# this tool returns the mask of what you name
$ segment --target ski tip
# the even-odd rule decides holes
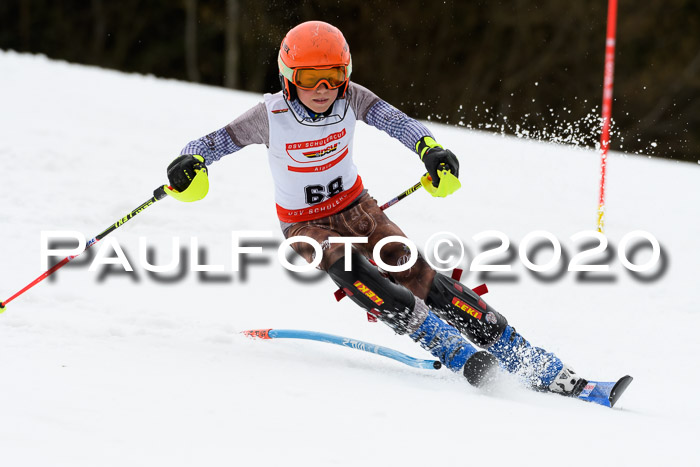
[[[627,375],[618,380],[612,389],[609,397],[610,407],[612,408],[633,380],[633,376]]]
[[[256,330],[247,330],[242,332],[242,334],[252,338],[263,339],[270,339],[272,338],[269,334],[272,329],[260,329]]]

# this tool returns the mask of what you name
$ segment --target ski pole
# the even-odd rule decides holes
[[[416,191],[422,186],[433,196],[444,197],[454,192],[461,186],[457,178],[449,174],[449,170],[445,164],[441,164],[439,170],[444,174],[440,177],[449,177],[453,178],[447,182],[444,190],[440,189],[443,185],[443,180],[440,181],[440,186],[436,188],[432,184],[432,178],[427,172],[422,176],[420,181],[405,191],[389,201],[380,207],[380,210],[385,210]]]
[[[95,237],[87,242],[85,247],[81,252],[71,256],[68,256],[51,268],[43,273],[33,281],[22,289],[4,301],[0,301],[0,314],[4,311],[7,304],[18,297],[75,258],[83,254],[86,250],[148,207],[167,196],[163,185],[154,190],[153,195],[150,199],[110,226]]]
[[[382,211],[386,209],[400,201],[409,195],[420,189],[422,185],[420,181],[413,186],[381,206],[380,208]]]
[[[363,341],[353,339],[345,337],[318,332],[299,330],[268,329],[242,331],[242,333],[250,337],[262,339],[290,338],[299,339],[312,340],[334,344],[384,356],[416,368],[431,369],[440,369],[442,365],[438,360],[426,360],[418,359],[392,349]]]

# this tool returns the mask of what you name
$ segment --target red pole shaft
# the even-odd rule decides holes
[[[4,306],[8,304],[12,301],[37,284],[62,267],[76,256],[71,256],[65,258],[48,270],[43,273],[33,281],[22,289],[13,295],[3,302],[0,302],[1,305]]]
[[[601,155],[601,168],[600,191],[598,213],[598,231],[602,232],[604,225],[605,201],[605,189],[607,158],[610,141],[610,131],[614,74],[614,62],[616,34],[617,0],[609,0],[608,5],[607,30],[606,39],[604,75],[602,109]]]

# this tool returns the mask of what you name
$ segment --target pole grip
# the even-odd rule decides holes
[[[153,195],[156,200],[160,200],[168,196],[165,190],[165,185],[162,185],[154,190]]]

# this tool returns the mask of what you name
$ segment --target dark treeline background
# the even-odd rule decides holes
[[[302,21],[320,19],[340,27],[350,44],[354,68],[353,79],[413,116],[448,123],[592,146],[598,145],[603,72],[607,0],[467,0],[461,1],[333,0],[283,1],[237,0],[1,0],[0,5],[0,48],[42,54],[69,61],[259,92],[278,91],[276,55],[285,31]],[[696,0],[622,0],[619,5],[613,114],[615,131],[610,148],[696,162],[700,159],[700,2]]]

